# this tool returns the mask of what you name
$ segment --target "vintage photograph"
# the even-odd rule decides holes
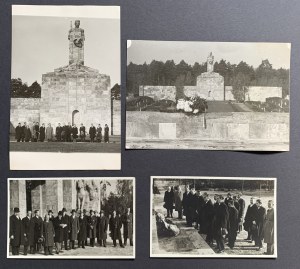
[[[12,54],[11,77],[10,140],[10,169],[15,170],[86,170],[90,169],[101,170],[121,170],[121,112],[120,89],[120,6],[25,6],[13,5],[12,10]]]
[[[126,149],[194,149],[217,150],[252,151],[289,151],[290,119],[289,115],[290,83],[290,63],[291,43],[247,43],[223,42],[168,41],[127,40],[127,47],[126,118]]]
[[[191,258],[202,258],[206,257],[219,258],[240,258],[244,257],[253,258],[277,258],[276,178],[252,178],[230,177],[180,177],[152,176],[151,181],[151,204],[150,217],[151,221],[150,238],[150,256],[174,258],[178,257]]]
[[[14,258],[47,259],[51,258],[58,259],[131,259],[135,258],[135,178],[121,178],[104,177],[92,178],[87,177],[83,178],[8,178],[8,209],[7,258]]]

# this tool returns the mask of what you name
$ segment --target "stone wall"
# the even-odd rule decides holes
[[[175,102],[176,100],[176,87],[174,86],[149,86],[143,85],[139,87],[139,96],[147,96],[152,98],[156,101],[160,100],[165,99],[171,100]]]
[[[27,216],[26,215],[27,208],[26,199],[26,184],[25,180],[10,180],[9,183],[10,199],[10,203],[9,214],[11,215],[15,212],[12,210],[16,207],[18,207],[20,209],[20,213],[21,217]]]
[[[245,91],[245,101],[255,101],[266,102],[266,98],[273,97],[278,97],[282,98],[282,87],[274,87],[254,86],[247,86],[249,87],[244,87]]]
[[[168,139],[182,139],[205,140],[228,141],[268,141],[289,142],[289,113],[262,113],[242,112],[220,113],[210,113],[206,114],[206,120],[204,123],[204,115],[192,116],[188,116],[182,113],[138,112],[140,111],[127,111],[126,116],[127,120],[126,133],[126,139]]]
[[[31,124],[34,122],[39,122],[40,120],[40,98],[11,98],[10,120],[10,121],[14,128],[15,128],[19,122],[21,122],[23,126],[23,122],[28,122],[26,123]]]
[[[199,87],[197,86],[184,86],[183,88],[183,92],[186,97],[189,97],[198,96],[204,99],[207,99],[207,93],[205,92],[201,92]]]
[[[121,100],[113,100],[112,103],[112,134],[115,135],[121,135]]]
[[[233,89],[232,86],[225,86],[225,100],[228,101],[235,101],[234,94],[233,96],[232,89]]]
[[[208,97],[204,99],[210,100],[214,100],[223,101],[224,99],[224,77],[214,72],[206,72],[201,74],[201,75],[197,77],[197,81],[198,95],[201,96],[206,96]]]
[[[100,74],[97,70],[84,66],[68,66],[56,69],[53,72],[42,75],[41,109],[40,112],[40,122],[47,123],[51,122],[54,127],[59,123],[74,123],[78,126],[82,123],[88,128],[91,124],[98,125],[98,124],[111,126],[111,110],[110,77],[106,75]]]

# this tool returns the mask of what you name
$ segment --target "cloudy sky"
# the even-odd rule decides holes
[[[12,78],[21,78],[23,82],[27,82],[29,86],[35,81],[41,82],[42,74],[53,71],[56,68],[67,65],[69,56],[68,32],[70,28],[70,22],[72,21],[74,26],[75,17],[24,16],[14,15],[12,18]],[[84,29],[85,33],[85,65],[99,70],[99,72],[111,76],[111,87],[116,83],[120,83],[120,20],[116,19],[84,18],[77,17],[81,22],[80,27]]]
[[[290,68],[290,44],[284,43],[247,43],[225,42],[204,42],[182,41],[147,41],[135,40],[133,41],[127,41],[127,45],[128,49],[127,54],[127,63],[143,64],[144,62],[149,63],[153,60],[163,61],[170,60],[174,60],[176,64],[183,60],[192,65],[196,62],[202,63],[205,62],[210,52],[213,53],[215,61],[219,61],[223,59],[232,64],[237,64],[241,61],[244,61],[256,68],[264,59],[268,59],[274,68]]]

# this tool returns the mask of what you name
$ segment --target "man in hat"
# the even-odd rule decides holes
[[[264,229],[263,231],[264,226],[264,222],[265,218],[266,210],[262,205],[262,203],[261,199],[257,199],[256,202],[257,209],[255,214],[254,223],[256,227],[256,228],[253,235],[254,236],[255,246],[258,247],[257,251],[260,251],[263,245],[262,246],[262,242],[264,235]]]
[[[23,218],[22,221],[24,232],[24,255],[27,255],[28,251],[29,244],[30,238],[30,237],[32,237],[33,228],[32,230],[33,224],[31,223],[33,223],[31,219],[32,218],[32,214],[31,210],[28,210],[27,213],[26,217]]]
[[[66,208],[63,208],[62,211],[63,217],[62,215],[62,220],[63,222],[61,223],[65,224],[63,230],[63,236],[64,246],[65,250],[69,250],[68,244],[69,234],[69,217],[66,213]]]
[[[108,220],[106,216],[105,217],[104,212],[102,209],[100,212],[100,215],[98,219],[97,226],[97,236],[100,247],[101,246],[103,245],[105,248],[106,246],[107,233],[108,227]]]
[[[122,221],[117,214],[115,210],[114,210],[109,222],[109,226],[111,234],[111,239],[112,237],[114,247],[116,247],[116,240],[120,241],[119,242],[120,247],[124,248],[124,246],[122,242],[121,231],[122,225]]]
[[[41,217],[39,215],[39,210],[35,210],[34,213],[35,214],[33,218],[34,228],[33,245],[30,245],[31,251],[33,254],[37,251],[38,253],[41,249],[41,243],[43,236],[43,221]]]
[[[10,238],[10,243],[12,247],[12,255],[19,255],[20,244],[21,245],[25,244],[24,243],[24,232],[23,228],[22,221],[19,214],[20,212],[19,208],[15,207],[14,209],[14,213],[10,218],[10,230],[9,234]]]
[[[224,201],[227,206],[228,206],[229,199],[230,201],[232,198],[232,194],[230,193],[228,193]]]
[[[264,224],[264,242],[267,243],[267,251],[263,253],[267,255],[273,255],[274,253],[274,204],[273,200],[269,200],[268,203],[268,208],[267,213],[265,217]]]
[[[54,211],[50,210],[48,212],[49,217],[49,221],[54,221],[55,217],[54,218],[53,212]]]
[[[228,212],[229,216],[228,221],[228,246],[232,249],[233,249],[235,244],[238,228],[238,210],[235,208],[233,200],[229,200],[228,203]]]
[[[128,245],[127,244],[127,240],[128,238],[130,242],[130,246],[133,246],[133,216],[131,212],[130,208],[127,208],[127,212],[123,215],[123,228],[124,246]]]
[[[21,140],[22,134],[22,130],[21,123],[18,123],[17,127],[15,129],[15,138],[17,141],[18,142],[22,141]]]
[[[93,247],[95,246],[95,239],[97,236],[96,229],[97,223],[97,219],[93,210],[90,210],[90,216],[88,218],[88,233],[90,240],[90,246]]]
[[[78,243],[78,247],[80,247],[85,248],[85,244],[87,240],[87,225],[88,227],[87,220],[87,216],[85,214],[85,210],[84,210],[80,212],[79,223]]]
[[[69,223],[70,239],[70,247],[73,249],[75,249],[75,240],[77,240],[79,231],[79,221],[77,216],[76,215],[76,211],[74,208],[71,212],[71,215],[69,219]]]
[[[54,227],[55,235],[54,239],[56,250],[56,254],[59,254],[61,251],[62,253],[61,246],[62,248],[62,243],[64,239],[64,228],[66,224],[63,223],[63,218],[62,220],[63,215],[62,211],[59,211],[58,214],[58,216],[54,219],[53,224],[54,222]]]

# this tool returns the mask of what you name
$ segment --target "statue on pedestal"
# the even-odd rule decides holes
[[[76,20],[75,23],[75,28],[72,27],[72,22],[71,24],[71,28],[69,31],[68,37],[69,41],[69,64],[84,65],[84,43],[85,39],[84,30],[79,27],[80,25],[80,20]]]
[[[214,55],[213,57],[212,53],[211,51],[207,59],[207,72],[213,72],[214,70]]]

